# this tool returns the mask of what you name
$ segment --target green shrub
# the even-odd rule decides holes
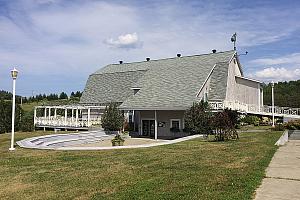
[[[101,120],[102,126],[103,127],[105,131],[117,131],[121,130],[124,122],[124,117],[122,113],[118,108],[116,103],[110,103],[110,105],[106,107]]]
[[[251,125],[259,126],[261,119],[259,117],[252,115],[249,115],[245,116],[245,117],[241,119],[241,122]]]
[[[240,124],[236,124],[235,127],[235,129],[241,129],[241,125]]]
[[[185,127],[185,128],[181,130],[185,133],[190,133],[190,130],[189,129]]]
[[[212,114],[210,111],[209,106],[207,102],[202,101],[198,103],[193,103],[192,107],[185,112],[185,128],[189,130],[191,134],[207,134],[211,132],[211,122],[210,124]]]
[[[12,103],[13,102],[9,101],[0,100],[0,133],[4,133],[11,132],[12,124]],[[22,115],[22,111],[21,107],[17,104],[16,103],[15,116],[15,131],[18,131],[20,128],[20,119]]]
[[[22,130],[24,132],[30,132],[34,130],[34,115],[33,111],[29,112],[24,112],[21,119],[20,130]]]
[[[112,146],[123,146],[125,140],[121,137],[122,136],[118,134],[110,141],[112,142]]]
[[[284,123],[284,127],[289,130],[300,130],[300,120],[299,119],[297,120],[290,121],[286,123]]]

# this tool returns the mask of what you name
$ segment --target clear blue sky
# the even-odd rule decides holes
[[[205,1],[170,0],[161,2],[157,0],[137,1],[118,0],[114,1],[78,0],[0,0],[0,90],[11,90],[10,70],[15,67],[21,72],[17,81],[17,93],[26,96],[33,94],[54,92],[83,90],[88,75],[109,63],[116,63],[120,60],[127,62],[144,60],[148,57],[155,59],[173,57],[178,53],[185,55],[208,53],[213,49],[223,51],[232,49],[230,38],[233,33],[237,31],[238,37],[237,45],[239,54],[249,51],[248,56],[240,56],[246,76],[267,82],[271,80],[293,80],[300,79],[300,1],[243,1],[239,0]]]

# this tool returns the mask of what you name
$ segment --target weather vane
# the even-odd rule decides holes
[[[236,45],[237,33],[236,32],[232,35],[231,40],[231,42],[235,43],[234,44],[234,50],[236,50]]]

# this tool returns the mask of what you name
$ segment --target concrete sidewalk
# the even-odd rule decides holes
[[[272,159],[270,164],[267,169],[266,178],[263,179],[261,186],[257,189],[256,193],[255,200],[300,200],[300,140],[290,140],[285,146],[281,146],[277,151]]]

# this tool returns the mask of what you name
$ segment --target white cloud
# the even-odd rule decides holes
[[[120,48],[131,49],[138,48],[142,47],[142,43],[139,39],[137,33],[131,33],[133,34],[128,33],[128,34],[118,36],[118,39],[115,40],[112,38],[105,40],[104,43],[116,48]]]
[[[278,81],[295,80],[300,79],[300,68],[294,69],[289,69],[282,67],[278,68],[272,67],[268,67],[270,68],[266,68],[260,71],[257,71],[254,75],[255,78],[262,79],[265,81]]]

